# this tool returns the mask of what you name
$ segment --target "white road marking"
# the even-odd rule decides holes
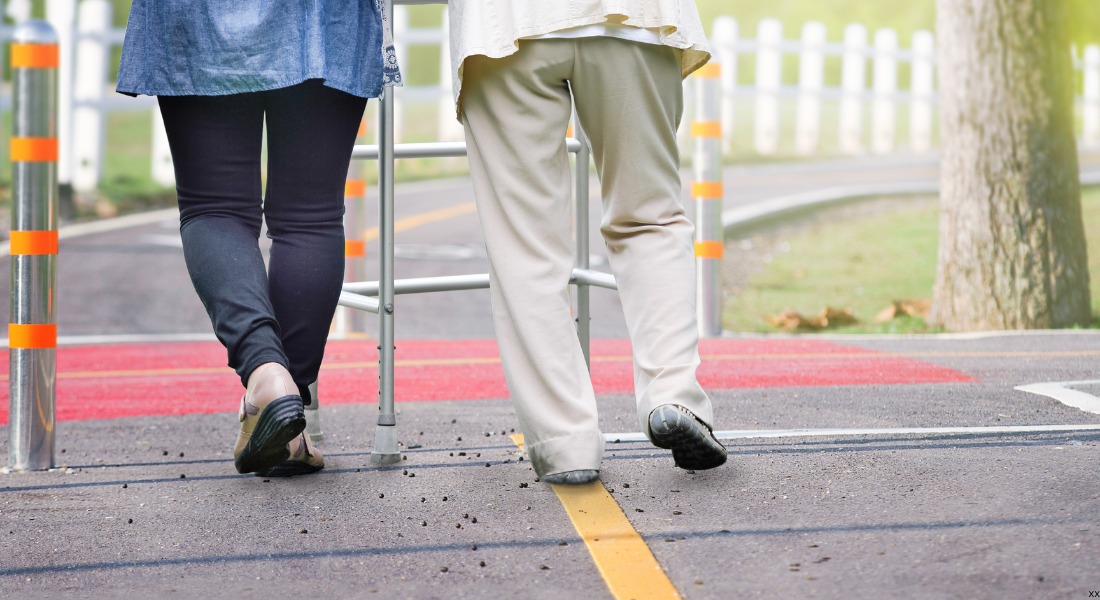
[[[1052,398],[1068,406],[1093,414],[1100,414],[1100,398],[1088,393],[1073,389],[1071,386],[1080,385],[1100,385],[1100,380],[1082,380],[1080,381],[1050,382],[1030,384],[1016,387],[1017,390],[1038,394]]]
[[[961,435],[1016,434],[1062,432],[1100,431],[1100,424],[1080,424],[1072,425],[991,426],[961,427],[912,427],[890,428],[847,428],[813,429],[759,430],[728,430],[713,432],[718,439],[783,438],[812,437],[879,436],[914,435]],[[603,435],[608,443],[642,442],[649,441],[642,433],[611,433]]]
[[[183,248],[182,238],[177,234],[173,235],[163,234],[143,234],[138,236],[136,241],[140,244],[178,248]]]

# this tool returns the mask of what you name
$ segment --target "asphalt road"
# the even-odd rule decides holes
[[[183,261],[176,214],[171,209],[123,219],[63,227],[58,264],[57,318],[61,337],[206,334],[211,330],[205,312],[192,290]],[[398,278],[483,273],[487,270],[480,228],[473,207],[472,187],[467,179],[397,185],[395,218],[397,223],[395,270]],[[889,158],[831,162],[824,164],[773,164],[728,168],[725,175],[725,208],[736,208],[794,194],[871,182],[920,181],[933,184],[938,176],[935,161],[926,158],[900,159]],[[397,335],[408,339],[493,337],[488,308],[488,292],[483,290],[400,296],[397,305]],[[625,338],[625,327],[616,295],[597,288],[593,290],[593,337]],[[592,264],[598,270],[608,270],[599,233],[598,189],[594,184],[590,220],[594,224],[591,232]],[[365,278],[377,279],[377,241],[368,244]],[[368,228],[376,225],[376,197],[370,196]],[[0,266],[0,278],[6,286],[10,272],[5,255]],[[693,212],[693,203],[685,196],[686,210]],[[736,249],[731,247],[729,260],[736,260]]]
[[[600,483],[573,490],[538,482],[514,440],[515,419],[505,394],[462,395],[464,381],[475,375],[501,383],[491,344],[471,355],[462,341],[493,337],[484,291],[399,297],[397,340],[432,340],[454,353],[398,363],[398,379],[423,398],[397,405],[402,462],[389,468],[370,464],[374,410],[369,400],[321,403],[327,468],[315,476],[271,480],[235,474],[230,461],[235,422],[232,392],[212,399],[220,408],[184,411],[170,400],[205,393],[214,378],[236,385],[220,366],[217,343],[207,342],[202,369],[182,364],[169,339],[209,337],[209,325],[185,273],[174,215],[158,213],[89,230],[65,229],[61,245],[57,312],[67,357],[90,356],[58,382],[70,406],[103,411],[98,418],[64,420],[57,425],[57,470],[0,474],[0,589],[4,598],[174,597],[263,598],[279,595],[350,598],[886,598],[1086,598],[1100,593],[1100,453],[1100,333],[1091,331],[912,337],[730,336],[704,344],[704,362],[719,430],[732,452],[727,467],[695,474],[675,469],[668,454],[638,438],[627,357],[604,353],[592,365],[601,382],[600,425],[609,441]],[[460,180],[398,187],[397,277],[483,272],[485,265],[473,212],[434,221],[424,216],[472,202],[469,184]],[[935,181],[934,163],[893,159],[819,165],[768,165],[727,170],[727,205],[737,206],[874,179]],[[164,360],[118,366],[105,358],[119,339],[159,340]],[[593,290],[595,338],[625,338],[614,294]],[[349,366],[330,365],[330,377],[374,377],[369,356]],[[149,407],[145,417],[108,418],[116,402]]]

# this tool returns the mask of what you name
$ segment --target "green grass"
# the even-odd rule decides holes
[[[806,316],[816,315],[826,307],[850,308],[860,323],[826,331],[849,333],[919,333],[935,331],[919,318],[896,319],[883,324],[873,323],[875,315],[896,300],[930,299],[935,276],[938,235],[938,205],[933,199],[910,199],[911,207],[879,211],[861,217],[858,210],[833,209],[833,215],[807,227],[794,229],[793,233],[775,233],[751,238],[753,244],[771,249],[769,262],[743,282],[728,281],[722,323],[727,330],[746,332],[778,332],[765,319],[789,307]],[[1100,188],[1091,188],[1083,195],[1082,203],[1089,254],[1090,286],[1093,315],[1100,315]],[[725,260],[738,260],[738,242],[733,241]]]

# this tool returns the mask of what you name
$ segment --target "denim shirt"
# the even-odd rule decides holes
[[[126,95],[222,95],[269,90],[295,85],[309,79],[323,79],[325,85],[360,97],[378,97],[386,86],[402,84],[383,0],[134,0],[130,11],[115,90]]]

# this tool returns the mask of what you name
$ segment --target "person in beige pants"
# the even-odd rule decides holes
[[[493,314],[505,375],[533,466],[542,480],[554,483],[586,483],[597,479],[604,447],[594,393],[571,312],[569,283],[573,262],[571,234],[571,182],[565,134],[574,103],[579,121],[589,138],[601,187],[604,208],[601,229],[618,286],[633,350],[639,426],[657,446],[670,449],[679,468],[706,469],[724,464],[727,452],[712,434],[713,409],[695,374],[699,363],[694,284],[693,228],[682,207],[676,131],[682,114],[682,50],[662,44],[633,41],[627,36],[542,37],[517,40],[518,50],[499,58],[471,52],[462,62],[458,114],[464,125],[480,221],[487,242]],[[596,32],[620,34],[619,26],[605,25]]]

